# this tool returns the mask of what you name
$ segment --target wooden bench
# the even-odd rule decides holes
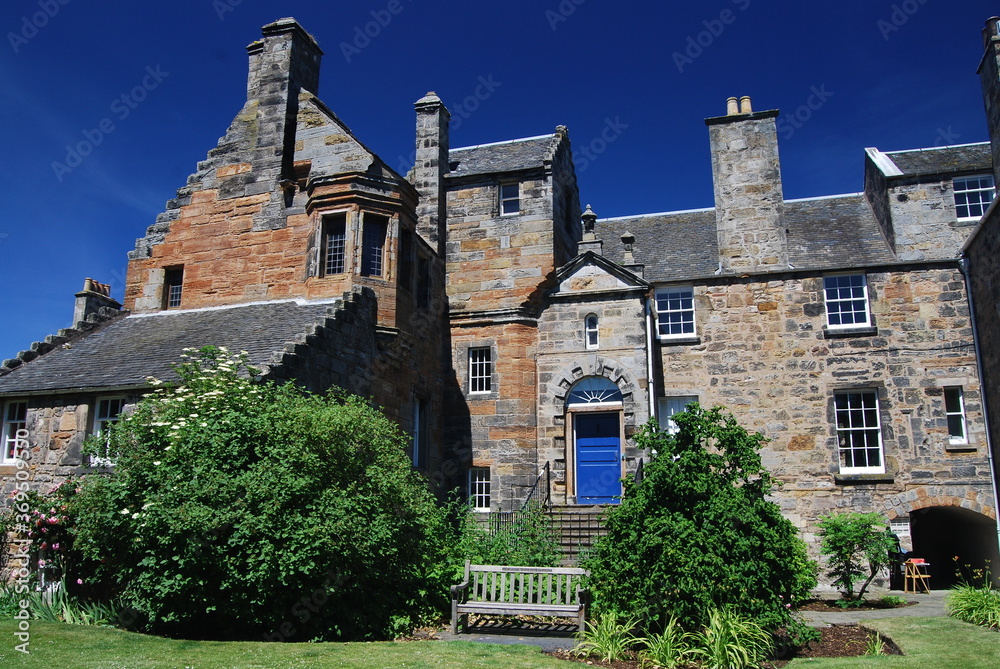
[[[463,629],[467,627],[467,614],[472,613],[495,615],[530,615],[575,618],[580,631],[584,628],[587,593],[581,589],[581,580],[590,573],[580,568],[560,568],[489,565],[473,565],[466,561],[463,582],[451,587],[452,601],[451,631],[457,635],[460,617]]]

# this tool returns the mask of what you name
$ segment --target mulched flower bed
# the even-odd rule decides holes
[[[821,639],[789,653],[778,652],[779,656],[764,665],[766,667],[782,667],[795,658],[824,657],[851,657],[864,655],[872,631],[857,625],[835,625],[830,627],[820,628]],[[582,663],[597,667],[605,667],[613,669],[639,669],[641,663],[636,659],[607,662],[591,658],[580,658],[567,651],[558,651],[549,654],[560,659]],[[903,654],[888,637],[882,636],[886,654],[897,655]]]
[[[827,612],[832,610],[855,611],[869,611],[890,609],[916,605],[919,601],[908,601],[903,604],[885,604],[878,600],[866,600],[863,604],[858,606],[842,607],[837,603],[842,600],[828,599],[814,599],[806,602],[798,607],[797,610],[802,611]]]

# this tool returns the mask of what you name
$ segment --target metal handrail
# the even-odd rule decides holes
[[[544,496],[542,503],[543,508],[547,508],[551,502],[551,471],[549,461],[546,461],[541,471],[538,475],[525,500],[521,508],[522,511],[528,508],[537,491],[539,484],[544,476],[546,480]]]

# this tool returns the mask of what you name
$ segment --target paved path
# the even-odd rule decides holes
[[[528,624],[521,626],[513,624],[475,626],[467,632],[452,636],[449,629],[438,632],[436,636],[445,641],[470,641],[487,643],[536,645],[547,651],[573,648],[576,642],[572,635],[576,625],[558,625]],[[899,608],[864,611],[851,610],[809,611],[802,612],[802,617],[808,624],[819,627],[837,624],[855,624],[869,619],[916,616],[921,617],[946,616],[944,604],[948,590],[933,590],[928,594],[905,593],[897,590],[876,590],[868,594],[867,599],[875,600],[884,595],[895,595],[918,604]],[[836,596],[834,592],[823,592],[822,596],[828,598]]]
[[[852,624],[875,618],[910,617],[923,617],[942,616],[946,615],[944,604],[948,590],[932,590],[929,594],[925,593],[916,594],[893,590],[871,592],[866,598],[873,601],[884,595],[894,595],[916,603],[916,605],[890,609],[882,609],[866,611],[832,609],[820,612],[812,611],[801,612],[802,618],[812,626],[825,626],[835,624]],[[826,597],[830,597],[830,593],[824,593]]]

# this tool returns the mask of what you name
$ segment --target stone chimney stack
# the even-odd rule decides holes
[[[744,96],[737,105],[737,98],[727,99],[727,115],[705,119],[709,128],[715,198],[718,242],[721,266],[724,273],[739,273],[788,269],[787,239],[783,219],[783,196],[778,151],[776,125],[777,110],[752,112],[750,97]]]
[[[99,312],[101,308],[106,307],[117,310],[123,305],[110,297],[110,285],[98,282],[86,277],[82,291],[76,294],[73,322],[74,326],[86,320],[89,315]]]
[[[317,96],[318,92],[320,63],[323,53],[315,39],[304,30],[294,18],[283,18],[262,27],[263,39],[251,43],[247,48],[250,62],[247,88],[248,100],[262,100],[275,95],[285,98],[295,98],[302,89]]]
[[[418,232],[444,256],[445,251],[446,229],[446,197],[444,191],[444,176],[449,170],[449,129],[450,113],[435,92],[429,92],[415,103],[416,117],[416,150],[412,181],[420,196],[417,208]]]
[[[984,54],[980,63],[978,71],[980,77],[990,140],[995,182],[1000,184],[1000,17],[992,17],[987,20],[982,33],[984,48]]]

